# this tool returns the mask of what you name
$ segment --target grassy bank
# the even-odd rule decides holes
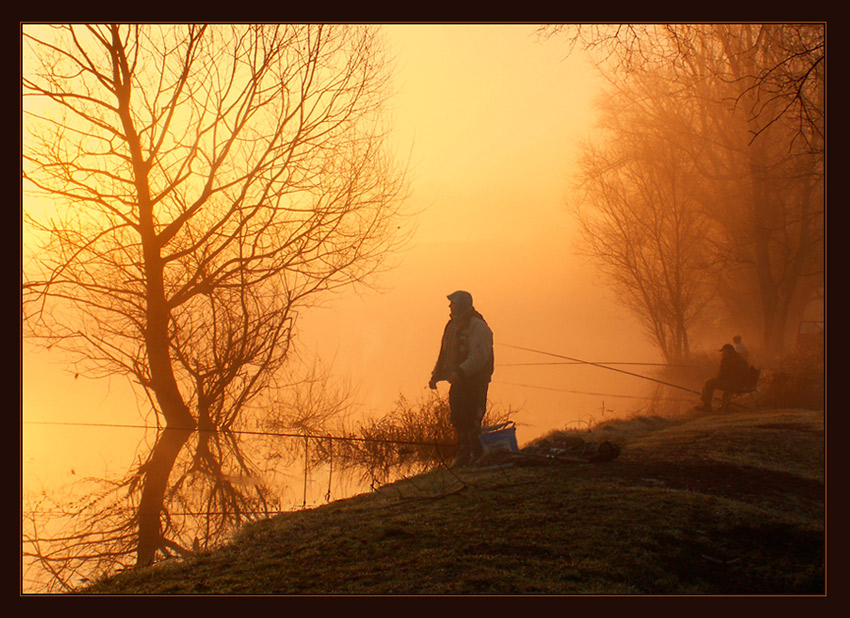
[[[586,441],[611,440],[623,449],[618,459],[603,463],[571,463],[453,471],[443,468],[383,487],[377,491],[251,525],[227,547],[186,560],[126,572],[84,590],[96,594],[778,594],[821,594],[825,593],[824,468],[824,411],[795,410],[735,411],[730,413],[674,418],[649,417],[606,423],[580,435]]]

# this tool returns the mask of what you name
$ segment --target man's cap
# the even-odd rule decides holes
[[[447,296],[448,299],[453,302],[457,305],[462,308],[467,308],[473,306],[473,301],[472,297],[470,293],[462,290],[459,290],[452,293]]]

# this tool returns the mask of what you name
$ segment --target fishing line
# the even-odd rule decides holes
[[[193,428],[195,429],[159,427],[144,425],[101,423],[79,422],[45,421],[23,421],[24,425],[71,426],[86,427],[142,429],[164,431],[170,429],[177,431],[187,431],[200,433],[239,434],[306,439],[320,440],[334,440],[356,442],[369,442],[415,446],[451,446],[455,443],[377,438],[326,434],[304,433],[294,433],[252,430],[226,430]]]
[[[692,389],[668,382],[647,376],[635,373],[607,365],[595,362],[587,361],[568,356],[525,347],[501,343],[497,343],[496,345],[540,354],[588,365],[602,368],[665,385],[692,393],[700,394],[700,392]]]
[[[562,361],[558,362],[538,362],[516,363],[497,363],[495,367],[537,366],[561,366],[568,365],[583,364],[583,361]],[[624,362],[599,362],[600,365],[612,366],[617,365],[657,366],[664,367],[695,367],[692,365],[673,365],[665,363]]]
[[[592,392],[541,386],[519,383],[499,381],[494,380],[493,383],[498,384],[551,391],[593,396],[648,400],[658,400],[662,399],[672,401],[684,401],[680,398],[661,398],[642,396]]]

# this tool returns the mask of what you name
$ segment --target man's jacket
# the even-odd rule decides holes
[[[432,374],[433,380],[446,380],[454,371],[462,378],[479,377],[489,382],[494,369],[493,334],[483,317],[474,308],[470,308],[461,315],[452,317],[444,329],[439,356]]]
[[[717,377],[719,385],[727,390],[739,390],[744,388],[750,380],[750,367],[746,360],[736,352],[731,352],[727,355],[724,355],[721,360],[720,367]]]

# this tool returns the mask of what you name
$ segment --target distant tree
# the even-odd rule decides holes
[[[823,28],[818,26],[774,25],[741,25],[687,30],[692,52],[684,57],[678,78],[690,86],[700,107],[702,119],[690,143],[699,147],[688,152],[717,191],[705,194],[705,209],[722,231],[715,247],[715,258],[722,271],[720,296],[742,322],[757,324],[762,332],[762,347],[770,358],[783,353],[793,306],[803,304],[824,281],[823,104]],[[794,91],[782,91],[774,81],[777,76],[792,70],[807,76]]]
[[[94,376],[124,375],[140,388],[171,435],[159,437],[151,458],[158,465],[142,470],[137,562],[145,565],[170,542],[163,535],[162,507],[170,469],[192,429],[223,431],[232,429],[257,396],[275,388],[276,375],[288,358],[298,312],[318,301],[325,292],[368,280],[395,247],[404,178],[387,153],[381,121],[388,73],[377,31],[364,26],[196,25],[23,26],[25,268],[23,274],[24,329],[31,342],[66,352],[78,371]]]
[[[734,85],[738,92],[732,101],[745,104],[745,112],[760,125],[751,137],[756,136],[781,119],[787,119],[796,129],[790,138],[803,140],[811,152],[823,154],[825,135],[826,31],[824,23],[773,23],[767,24],[601,24],[551,25],[541,27],[540,33],[544,38],[557,37],[566,42],[570,50],[576,47],[591,51],[598,62],[619,71],[655,70],[660,66],[685,66],[691,58],[705,55],[707,42],[712,41],[724,47],[720,51],[730,59],[755,52],[760,55],[760,63],[747,65],[745,73],[730,71],[722,65],[715,65],[713,76]]]
[[[669,141],[670,127],[665,125],[664,104],[668,102],[662,80],[646,78],[632,81],[629,89],[617,91],[600,106],[602,134],[597,134],[594,144],[586,146],[580,159],[577,196],[573,205],[583,232],[584,251],[600,266],[622,302],[642,323],[651,341],[656,344],[668,362],[675,363],[688,357],[691,345],[689,331],[714,293],[706,248],[709,223],[702,211],[699,193],[702,189],[699,177],[677,147]]]
[[[570,47],[577,45],[592,51],[624,107],[634,106],[628,95],[646,75],[664,76],[675,88],[660,90],[656,96],[645,90],[647,120],[665,128],[669,141],[700,177],[702,206],[716,233],[706,243],[720,276],[718,293],[736,319],[762,331],[762,345],[770,357],[783,351],[792,308],[803,304],[810,293],[823,285],[823,237],[824,225],[823,172],[825,61],[825,31],[822,24],[607,25],[558,26],[544,29],[544,35],[564,37]]]

